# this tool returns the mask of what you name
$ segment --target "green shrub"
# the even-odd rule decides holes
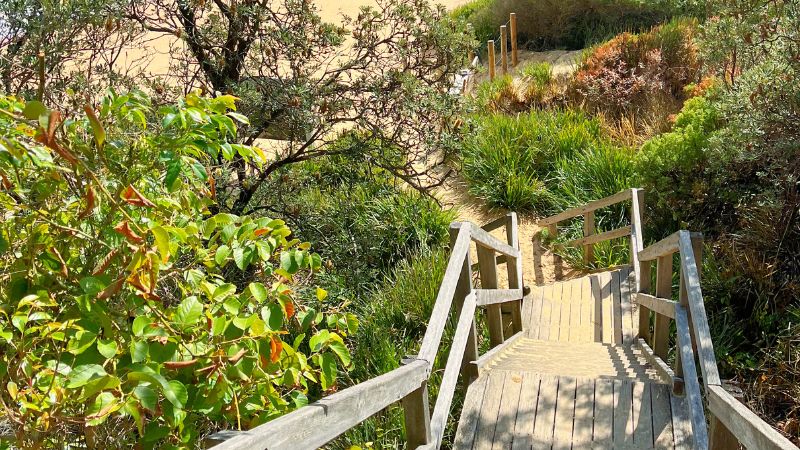
[[[14,448],[182,448],[193,447],[207,434],[219,429],[250,428],[303,405],[337,386],[337,371],[351,364],[343,336],[355,332],[356,324],[333,295],[324,302],[325,292],[305,296],[296,288],[321,268],[321,258],[296,238],[282,220],[209,212],[217,207],[209,168],[237,155],[255,163],[263,163],[263,153],[254,147],[236,144],[237,123],[247,119],[232,111],[236,98],[224,94],[211,99],[191,94],[176,104],[155,108],[142,92],[108,93],[96,108],[88,104],[79,112],[52,112],[39,102],[0,97],[0,302],[0,395]]]
[[[331,276],[332,289],[339,286],[350,292],[351,296],[360,297],[390,272],[398,262],[419,251],[440,248],[448,242],[448,226],[456,217],[453,211],[443,211],[433,199],[405,187],[387,172],[358,157],[359,152],[347,153],[345,148],[353,142],[346,136],[332,145],[341,147],[345,154],[295,164],[285,169],[264,189],[264,193],[281,192],[280,202],[275,202],[275,197],[264,198],[264,202],[274,202],[274,209],[281,210],[281,216],[292,224],[297,236],[303,239],[314,239],[315,248],[327,263]]]
[[[477,40],[485,47],[487,40],[496,38],[500,26],[509,21],[509,13],[517,13],[518,34],[521,43],[531,49],[537,50],[558,48],[581,49],[610,38],[623,31],[636,32],[647,29],[667,19],[671,14],[671,9],[667,2],[647,2],[632,0],[564,0],[557,3],[543,0],[475,0],[454,10],[453,15],[473,24]]]

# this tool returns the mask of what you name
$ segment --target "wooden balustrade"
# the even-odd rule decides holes
[[[521,301],[523,296],[522,265],[516,213],[512,213],[481,228],[468,222],[451,224],[451,254],[418,355],[404,360],[401,367],[388,373],[338,392],[289,414],[247,431],[237,432],[227,431],[219,434],[219,449],[286,449],[315,448],[323,445],[392,404],[399,403],[403,408],[409,448],[438,449],[441,443],[460,374],[466,385],[478,375],[478,363],[481,359],[478,349],[475,315],[478,308],[486,308],[492,347],[496,349],[506,342],[505,336],[515,339],[522,334]],[[454,335],[447,358],[433,411],[429,406],[428,380],[441,346],[441,340],[452,310],[458,318]],[[481,286],[477,290],[472,283],[472,265],[470,259],[470,247],[472,242],[476,245]],[[497,271],[499,264],[505,264],[508,272],[509,289],[498,289]],[[505,226],[506,243],[489,233]]]

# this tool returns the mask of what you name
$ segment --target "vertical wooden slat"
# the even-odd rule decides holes
[[[651,396],[651,383],[634,382],[632,395],[633,403],[633,417],[634,421],[633,440],[636,447],[641,448],[651,448],[653,445],[652,411]]]
[[[486,389],[482,406],[480,411],[478,424],[476,432],[476,439],[472,449],[481,450],[487,450],[491,449],[495,433],[503,388],[505,383],[506,371],[494,371],[487,374],[489,378]]]
[[[583,236],[587,237],[595,233],[595,218],[594,211],[590,211],[584,214],[583,231]],[[583,262],[586,266],[594,262],[594,243],[584,245],[583,251]]]
[[[548,448],[552,444],[555,419],[558,385],[558,379],[550,376],[543,376],[540,385],[539,396],[534,427],[534,448]]]
[[[595,393],[594,418],[595,420],[593,432],[593,438],[594,448],[611,448],[613,435],[612,431],[614,426],[614,384],[612,379],[597,379],[595,382]]]
[[[649,343],[651,342],[650,321],[650,310],[640,305],[639,306],[639,337]],[[639,281],[639,292],[646,293],[651,293],[651,273],[652,261],[640,262]]]
[[[498,288],[496,260],[495,253],[492,249],[477,245],[477,252],[481,284],[481,288],[486,289],[493,289]],[[490,337],[490,342],[492,347],[502,344],[504,340],[503,333],[502,315],[499,304],[487,306],[487,319]]]
[[[620,289],[622,272],[619,270],[611,272],[611,288],[613,311],[613,335],[615,344],[623,344],[623,319]]]
[[[514,427],[514,432],[512,446],[512,450],[529,450],[533,443],[533,432],[537,406],[537,402],[539,395],[539,387],[540,381],[539,377],[532,373],[526,372],[523,376],[523,381],[521,389],[516,420]]]
[[[454,441],[454,447],[461,449],[471,449],[474,441],[480,414],[488,380],[488,376],[484,376],[479,378],[471,384],[467,392],[462,408],[461,416]]]
[[[521,389],[523,380],[521,372],[507,372],[506,376],[497,420],[495,433],[492,446],[492,450],[506,450],[511,447],[513,438],[520,399]]]
[[[579,278],[571,280],[570,293],[570,317],[568,331],[568,338],[569,342],[579,342],[582,330],[581,325],[581,304],[582,286],[583,278]]]
[[[630,286],[634,283],[634,273],[628,268],[620,270],[620,299],[622,318],[622,328],[623,344],[629,345],[633,343],[635,334],[633,322],[634,308],[632,303]]]
[[[603,299],[601,282],[599,275],[592,275],[590,278],[592,297],[592,313],[594,330],[593,331],[593,342],[603,342],[603,330],[604,326],[603,321]]]
[[[614,382],[614,416],[613,437],[614,447],[630,447],[633,443],[632,390],[632,386],[630,380],[622,380],[616,379]]]
[[[575,416],[573,438],[573,448],[578,449],[590,448],[592,437],[594,417],[595,387],[595,379],[584,379],[577,382],[575,405]]]
[[[651,401],[652,423],[655,448],[661,449],[665,448],[669,449],[674,448],[674,442],[672,420],[672,415],[670,401],[671,394],[668,386],[661,384],[651,384]]]
[[[511,289],[523,289],[523,267],[522,263],[523,259],[522,250],[519,242],[518,229],[518,221],[516,213],[511,212],[506,217],[506,232],[508,244],[517,249],[520,253],[519,257],[512,259],[507,257],[507,268],[509,287]],[[514,334],[523,330],[521,307],[522,301],[516,301],[510,303],[511,314]]]
[[[657,258],[656,277],[656,285],[655,296],[663,298],[672,299],[672,254]],[[669,332],[669,318],[658,314],[656,314],[653,340],[652,345],[655,354],[664,360],[667,360]]]
[[[576,379],[562,376],[559,380],[554,431],[553,450],[567,450],[571,449],[575,411]]]
[[[554,285],[552,299],[552,310],[550,320],[550,327],[549,340],[554,341],[560,341],[560,327],[563,308],[563,295],[565,282],[559,282]]]
[[[553,293],[555,284],[544,286],[543,293],[542,308],[541,312],[538,339],[545,340],[550,340],[550,321],[553,314]]]
[[[528,336],[533,339],[539,339],[543,306],[545,300],[544,297],[545,287],[539,287],[534,289],[525,301],[530,303],[530,315],[527,320],[528,326]]]

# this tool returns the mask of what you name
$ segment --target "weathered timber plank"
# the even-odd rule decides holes
[[[519,256],[514,259],[508,258],[507,271],[509,288],[523,290],[523,258],[522,249],[519,242],[518,221],[517,215],[514,211],[506,215],[507,221],[506,230],[507,240],[511,246],[518,250]],[[524,327],[521,310],[521,302],[517,301],[512,303],[510,308],[512,317],[513,331],[518,332],[522,331]]]
[[[561,282],[554,285],[553,308],[550,324],[550,334],[549,336],[550,340],[560,341],[561,324],[563,311],[563,299],[565,284],[565,282]]]
[[[492,446],[492,450],[506,450],[511,448],[520,398],[520,394],[523,380],[521,372],[507,372],[502,395],[495,433]]]
[[[613,441],[615,447],[630,447],[633,443],[633,420],[632,397],[632,386],[630,381],[626,380],[614,380],[614,412]]]
[[[522,289],[474,289],[477,296],[477,305],[482,306],[493,305],[522,299],[523,297]]]
[[[430,424],[431,436],[437,448],[441,445],[441,441],[450,412],[451,405],[466,349],[469,339],[476,307],[476,300],[474,292],[465,298],[459,317],[445,367],[445,371],[443,375]]]
[[[390,405],[400,400],[412,392],[420,388],[427,378],[429,367],[425,360],[416,360],[390,372],[329,396],[296,411],[239,434],[214,448],[220,450],[259,449],[279,450],[283,449],[316,448],[321,446]]]
[[[584,214],[588,212],[630,199],[631,195],[631,189],[627,189],[618,193],[605,198],[593,201],[581,206],[569,209],[563,212],[547,218],[539,220],[537,224],[542,227],[557,223],[564,220]]]
[[[545,340],[550,340],[550,321],[553,314],[553,294],[555,286],[556,285],[553,284],[545,286],[543,295],[541,315],[540,317],[538,339]]]
[[[576,378],[561,376],[559,380],[554,431],[553,450],[570,450],[572,441],[575,410]]]
[[[611,272],[611,288],[613,311],[613,335],[615,344],[623,344],[623,314],[621,302],[621,296],[620,289],[622,272],[617,270]]]
[[[454,441],[454,448],[461,450],[471,450],[474,442],[476,431],[489,377],[485,375],[480,377],[469,386],[464,402]]]
[[[544,297],[545,287],[539,287],[534,290],[526,300],[530,300],[530,315],[528,321],[529,325],[528,336],[534,339],[539,339],[541,324],[543,305],[545,299]]]
[[[670,395],[670,399],[672,415],[672,422],[674,437],[675,450],[694,449],[693,444],[691,426],[691,421],[689,414],[686,397]]]
[[[602,296],[602,312],[603,338],[601,342],[610,343],[614,343],[613,322],[613,312],[612,279],[611,273],[606,272],[599,274]]]
[[[568,342],[578,342],[580,341],[579,337],[581,332],[581,287],[583,279],[581,278],[571,280],[570,293],[570,317],[568,329]]]
[[[679,251],[679,236],[682,231],[678,231],[656,243],[649,246],[639,252],[639,262],[656,260],[657,258],[671,255]],[[691,238],[702,237],[702,233],[684,232],[689,234]]]
[[[671,394],[667,385],[655,384],[650,384],[651,395],[652,428],[655,448],[660,449],[670,449],[674,448],[674,442],[670,401]]]
[[[453,300],[461,274],[464,261],[469,251],[470,241],[470,230],[471,226],[467,223],[452,224],[451,228],[459,227],[458,235],[453,246],[445,274],[441,283],[430,319],[420,347],[419,358],[432,363],[438,351],[445,325],[448,319]]]
[[[620,300],[622,319],[622,343],[629,346],[633,341],[634,335],[635,333],[633,323],[633,310],[630,285],[631,285],[632,271],[630,268],[624,268],[620,270]]]
[[[572,295],[575,284],[575,279],[566,281],[563,285],[563,289],[561,301],[562,307],[561,317],[559,323],[559,340],[565,342],[570,342],[570,335],[572,324]]]
[[[748,449],[771,450],[798,450],[792,443],[726,391],[722,386],[711,385],[707,389],[709,404],[709,409],[736,437]]]
[[[592,320],[593,330],[592,342],[603,342],[603,299],[601,283],[600,277],[597,275],[590,275],[591,295]]]
[[[603,241],[620,238],[631,234],[631,226],[625,226],[608,231],[569,241],[561,245],[567,247],[589,246]]]
[[[594,342],[594,324],[593,319],[594,305],[591,284],[591,278],[587,276],[581,279],[581,296],[580,300],[581,314],[581,325],[580,342]]]
[[[558,378],[542,376],[540,384],[539,395],[535,421],[532,445],[534,449],[541,448],[550,448],[553,441],[558,385]]]
[[[677,342],[683,366],[683,376],[692,429],[694,448],[701,450],[708,449],[708,437],[702,395],[696,369],[689,330],[689,323],[686,311],[683,306],[677,306],[676,315]]]
[[[477,254],[479,266],[479,271],[482,289],[487,290],[495,289],[498,287],[497,268],[495,261],[494,250],[478,246],[477,250]],[[488,305],[486,311],[491,347],[495,347],[499,345],[504,341],[501,309],[499,304]]]
[[[519,250],[502,241],[488,232],[474,225],[471,225],[471,237],[473,241],[475,241],[479,248],[487,248],[502,254],[516,258],[520,256]]]
[[[697,262],[694,257],[694,251],[692,245],[692,234],[686,231],[680,231],[681,268],[689,303],[694,331],[694,335],[698,348],[698,356],[705,386],[721,384],[714,353],[713,344],[704,305]]]
[[[590,379],[579,379],[577,383],[575,403],[575,413],[573,437],[573,448],[577,450],[591,448],[592,437],[594,421],[595,385],[595,380]]]
[[[503,371],[494,371],[487,374],[489,379],[487,385],[482,406],[480,412],[473,449],[478,450],[488,450],[492,448],[503,389],[507,372]]]
[[[523,376],[517,415],[515,423],[512,445],[512,450],[529,450],[533,443],[533,433],[539,392],[540,378],[534,374],[526,371]]]
[[[642,189],[632,188],[632,202],[630,211],[631,233],[631,256],[630,261],[634,271],[636,281],[632,287],[632,292],[640,292],[639,280],[641,279],[639,253],[643,248],[643,220],[642,213],[644,210],[644,192]]]
[[[656,281],[656,286],[655,293],[657,297],[668,299],[672,297],[672,268],[673,264],[672,255],[657,258]],[[656,355],[663,359],[667,358],[669,340],[670,324],[669,320],[665,315],[655,314],[655,321],[652,347]]]
[[[653,296],[648,294],[643,294],[635,294],[636,298],[636,302],[654,312],[663,316],[674,319],[675,313],[675,306],[679,303],[672,300]]]
[[[633,441],[635,446],[639,448],[649,448],[653,446],[652,412],[650,383],[633,382],[632,398],[633,400]]]
[[[471,363],[480,371],[489,366],[496,359],[508,349],[513,346],[516,341],[524,336],[523,332],[518,332],[505,341],[504,343],[491,349]]]
[[[607,379],[596,379],[595,384],[594,423],[593,436],[594,448],[612,448],[614,420],[614,385],[613,380]]]

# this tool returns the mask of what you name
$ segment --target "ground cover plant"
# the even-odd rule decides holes
[[[106,448],[137,441],[142,448],[180,448],[194,445],[206,434],[220,428],[249,428],[300,406],[337,386],[337,373],[352,365],[345,339],[356,330],[357,320],[340,309],[336,298],[319,289],[302,298],[296,289],[321,269],[321,259],[280,220],[212,212],[215,205],[215,186],[210,167],[233,152],[257,165],[265,157],[259,148],[232,143],[238,122],[247,120],[235,112],[235,97],[207,98],[192,94],[175,105],[156,108],[144,94],[135,91],[127,94],[109,94],[96,106],[87,103],[80,112],[48,110],[40,101],[23,102],[13,97],[0,98],[0,201],[3,217],[0,227],[0,376],[3,419],[14,432],[16,446],[61,448],[71,445]]]

